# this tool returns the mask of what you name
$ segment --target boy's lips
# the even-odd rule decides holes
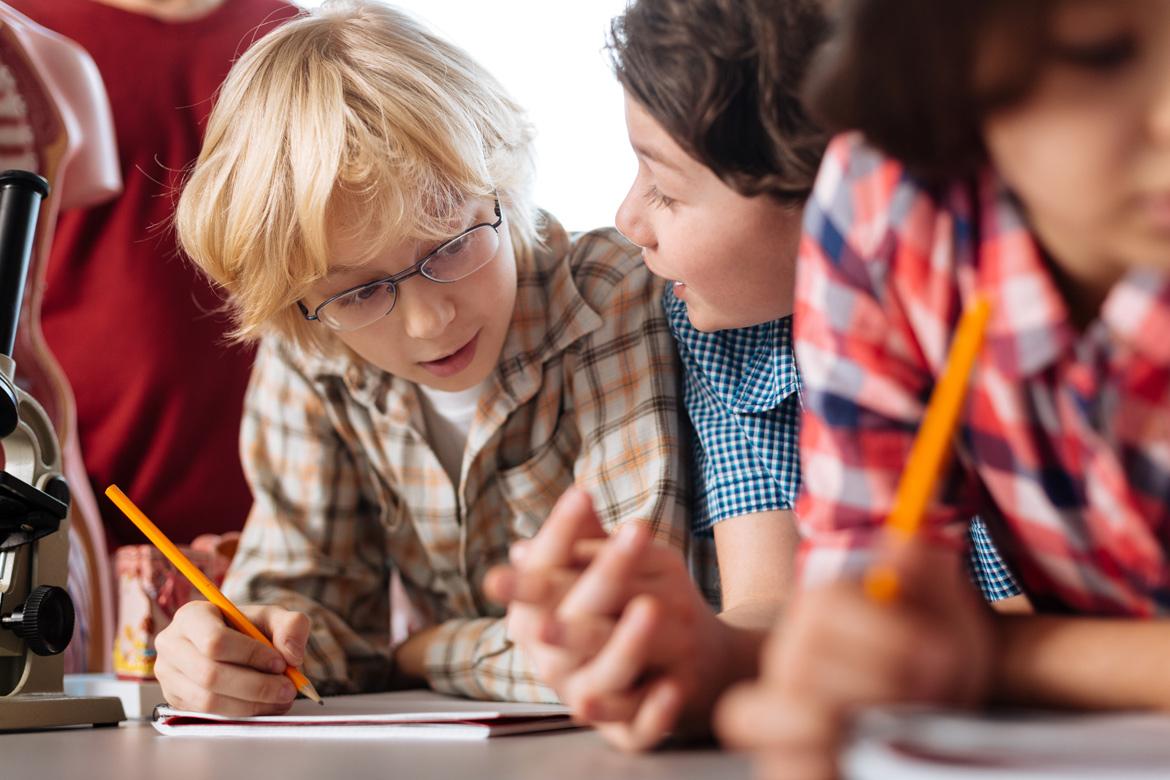
[[[478,330],[469,341],[454,351],[442,357],[428,361],[420,361],[419,365],[439,377],[449,377],[459,373],[468,367],[473,360],[476,354],[479,332]]]

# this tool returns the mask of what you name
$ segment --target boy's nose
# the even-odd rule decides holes
[[[413,339],[428,340],[440,337],[456,316],[455,304],[448,297],[440,285],[435,284],[415,285],[425,288],[408,290],[406,295],[400,295],[397,312],[403,319],[407,336]]]
[[[615,224],[618,229],[628,240],[642,248],[653,248],[654,242],[654,236],[644,218],[644,201],[631,188],[619,208],[615,217]]]

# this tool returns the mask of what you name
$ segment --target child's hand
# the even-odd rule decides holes
[[[898,574],[901,594],[893,604],[877,604],[866,595],[859,583],[842,581],[797,595],[789,615],[765,647],[759,681],[733,689],[719,704],[715,719],[717,733],[728,745],[762,751],[770,776],[834,777],[840,739],[852,713],[865,706],[907,702],[973,706],[985,699],[990,684],[994,644],[992,617],[969,581],[960,556],[917,539],[891,548],[882,555]]]
[[[690,578],[684,559],[674,550],[652,544],[648,529],[632,524],[621,529],[607,544],[558,607],[555,624],[545,629],[547,641],[560,645],[586,661],[566,674],[561,687],[562,698],[578,720],[595,725],[612,744],[626,750],[644,750],[656,745],[683,720],[705,732],[715,698],[728,685],[732,628],[718,619]],[[609,615],[621,615],[613,630],[603,635],[595,627]]]
[[[293,684],[283,673],[286,667],[301,665],[311,624],[305,615],[271,606],[243,607],[241,611],[266,635],[272,638],[275,650],[227,626],[219,609],[204,600],[184,604],[176,613],[172,623],[156,637],[157,654],[155,673],[168,703],[179,709],[239,716],[282,714],[288,709],[298,693]]]
[[[616,746],[629,750],[645,749],[658,743],[677,723],[684,709],[705,727],[714,699],[725,686],[729,627],[718,620],[692,582],[682,556],[669,548],[653,545],[647,528],[629,523],[587,556],[593,559],[582,573],[576,566],[583,561],[579,554],[565,555],[570,564],[557,569],[533,568],[531,549],[525,549],[522,564],[493,572],[488,589],[494,597],[513,602],[509,617],[523,615],[525,620],[509,622],[510,636],[534,656],[543,679],[573,711],[576,720],[593,724]]]
[[[575,581],[581,569],[574,564],[574,548],[586,540],[604,541],[606,536],[587,493],[572,486],[560,498],[536,536],[512,548],[514,567],[495,567],[485,579],[484,590],[495,602],[508,604],[507,623],[508,635],[531,659],[542,682],[561,694],[560,684],[567,671],[582,661],[565,650],[546,643],[541,637],[545,625],[549,623],[562,598]]]

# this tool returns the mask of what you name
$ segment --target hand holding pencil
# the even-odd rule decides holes
[[[296,667],[302,662],[310,625],[305,615],[274,607],[247,607],[245,612],[235,606],[116,486],[110,486],[105,493],[208,601],[187,603],[177,612],[173,621],[156,639],[157,658],[155,672],[170,704],[180,708],[238,716],[281,713],[288,710],[298,691],[316,702],[323,703],[310,682]]]

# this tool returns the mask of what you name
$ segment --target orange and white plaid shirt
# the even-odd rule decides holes
[[[607,530],[629,520],[648,524],[660,540],[682,547],[687,534],[678,412],[677,368],[673,340],[661,306],[662,286],[646,270],[635,249],[611,229],[570,237],[550,218],[545,228],[545,246],[518,268],[518,294],[512,324],[495,372],[478,407],[465,450],[461,485],[453,485],[427,439],[416,386],[351,357],[310,355],[277,338],[262,343],[247,398],[242,433],[242,457],[255,500],[224,590],[239,602],[275,604],[309,614],[313,625],[304,669],[322,692],[374,691],[391,685],[390,578],[397,571],[415,611],[439,629],[427,654],[428,682],[434,690],[490,700],[556,701],[552,690],[539,683],[528,661],[507,637],[502,608],[488,602],[480,587],[487,569],[506,560],[511,543],[534,535],[562,492],[573,482],[590,491]]]

